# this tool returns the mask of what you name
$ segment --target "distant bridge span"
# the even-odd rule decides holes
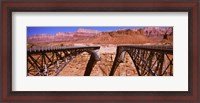
[[[58,75],[67,64],[74,58],[78,55],[84,52],[88,52],[91,55],[86,67],[85,71],[84,76],[88,76],[90,75],[92,70],[96,63],[96,62],[100,60],[100,55],[97,53],[101,46],[76,47],[68,47],[62,46],[64,47],[55,47],[35,48],[31,48],[27,50],[27,75],[45,76],[52,75]],[[143,45],[121,45],[117,46],[116,56],[110,72],[108,76],[113,76],[118,66],[124,61],[125,53],[128,53],[131,58],[139,76],[160,76],[167,75],[172,76],[173,74],[173,47],[171,46],[163,46]]]

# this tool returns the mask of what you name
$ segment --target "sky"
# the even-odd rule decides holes
[[[27,36],[32,36],[34,34],[51,34],[53,35],[57,33],[58,32],[74,32],[78,30],[80,28],[95,30],[102,31],[111,31],[121,29],[128,28],[126,29],[131,28],[140,28],[135,26],[129,27],[125,26],[115,27],[104,27],[106,26],[102,27],[86,27],[82,26],[84,27],[78,26],[80,27],[27,27]]]

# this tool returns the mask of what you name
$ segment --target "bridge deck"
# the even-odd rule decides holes
[[[151,51],[160,52],[166,53],[173,54],[173,46],[163,45],[119,45],[118,48],[122,48],[127,49],[131,48],[140,49]]]
[[[50,46],[52,47],[46,47],[32,48],[27,49],[27,53],[43,52],[50,52],[55,51],[70,50],[85,49],[96,50],[94,49],[98,49],[101,47],[99,46],[61,46],[63,47],[55,46],[56,47]]]

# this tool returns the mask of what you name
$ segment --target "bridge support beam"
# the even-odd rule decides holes
[[[116,70],[119,65],[119,64],[123,62],[125,56],[125,52],[123,48],[117,48],[117,51],[115,59],[111,69],[111,71],[109,75],[109,76],[113,76]]]
[[[88,61],[84,75],[85,76],[90,76],[92,70],[96,63],[96,62],[100,60],[100,57],[98,53],[97,52],[99,51],[92,51],[91,54],[89,61]]]

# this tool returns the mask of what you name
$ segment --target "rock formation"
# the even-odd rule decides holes
[[[151,42],[150,38],[155,38],[155,40],[164,40],[162,39],[170,40],[171,43],[173,40],[173,27],[142,27],[140,28],[121,29],[118,30],[101,32],[96,30],[92,30],[81,28],[74,32],[59,32],[54,35],[52,34],[36,34],[32,36],[28,37],[28,43],[47,42],[70,42],[89,43],[95,43],[99,44],[104,43],[106,44],[111,43],[117,44],[120,43],[124,44],[141,43],[151,43],[150,40]]]
[[[74,37],[72,36],[76,33],[72,32],[59,32],[54,35],[59,36],[65,36]]]
[[[77,33],[93,33],[96,34],[101,32],[97,30],[83,29],[85,28],[79,28],[77,31]]]
[[[167,35],[168,36],[173,35],[173,28],[171,27],[146,27],[142,30],[144,31],[144,35],[148,37],[161,37],[161,38]]]

